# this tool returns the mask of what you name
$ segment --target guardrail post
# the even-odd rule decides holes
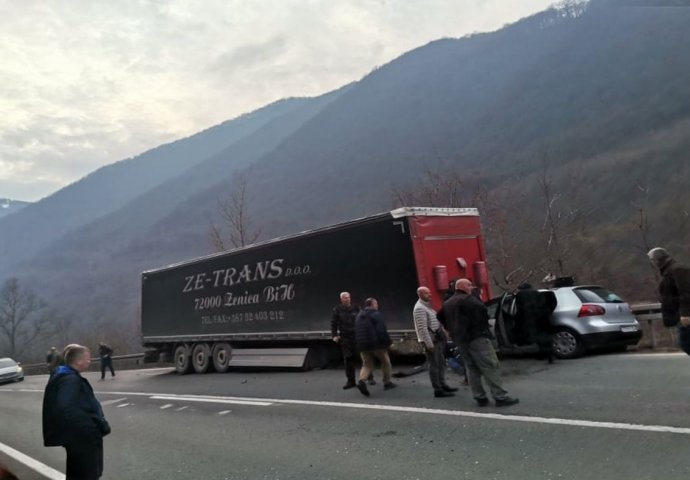
[[[657,345],[657,338],[655,330],[653,327],[653,321],[651,318],[647,320],[649,326],[649,330],[651,334],[651,349],[656,349]]]

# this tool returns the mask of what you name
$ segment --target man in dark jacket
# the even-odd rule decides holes
[[[677,264],[664,248],[654,248],[648,252],[648,257],[653,265],[658,268],[661,275],[661,280],[658,287],[661,303],[663,321],[665,326],[672,327],[677,325],[679,342],[681,349],[690,356],[690,268]]]
[[[351,304],[351,297],[349,292],[342,292],[340,295],[340,303],[333,308],[331,320],[331,331],[333,341],[339,345],[342,351],[347,382],[342,388],[345,389],[356,387],[355,374],[355,364],[357,360],[357,355],[355,339],[355,323],[359,308]]]
[[[106,368],[109,368],[112,377],[116,376],[115,375],[112,360],[113,349],[106,344],[100,341],[99,346],[99,351],[101,370],[101,380],[105,379]]]
[[[60,364],[62,359],[60,354],[55,347],[51,347],[51,348],[47,353],[46,358],[46,362],[50,376],[57,370],[57,368]]]
[[[520,400],[508,396],[507,391],[503,388],[498,359],[492,343],[492,336],[488,320],[488,310],[481,300],[472,294],[473,288],[472,282],[467,279],[459,279],[456,283],[456,294],[444,303],[442,317],[444,318],[453,341],[459,346],[466,366],[469,382],[475,400],[479,406],[487,406],[489,401],[482,382],[482,376],[486,381],[497,406],[508,406],[517,404]]]
[[[541,354],[545,356],[549,364],[553,362],[553,327],[551,317],[556,304],[551,305],[546,302],[551,299],[556,300],[551,294],[541,293],[528,283],[522,283],[515,294],[516,318],[516,329],[521,333],[516,336],[516,344],[536,344]]]
[[[378,358],[382,367],[384,389],[388,390],[397,387],[391,380],[392,367],[388,353],[388,348],[392,343],[385,324],[378,309],[378,301],[374,298],[366,298],[365,303],[365,308],[357,315],[355,327],[356,343],[357,349],[360,353],[363,362],[357,387],[363,395],[369,396],[369,392],[365,381],[370,375],[374,368],[374,359]]]
[[[45,446],[63,446],[67,452],[66,469],[66,480],[94,480],[101,477],[103,469],[103,437],[111,432],[100,405],[89,383],[81,374],[89,368],[91,357],[89,350],[85,347],[73,344],[66,347],[63,354],[64,362],[51,377],[46,387],[43,402],[43,437]]]

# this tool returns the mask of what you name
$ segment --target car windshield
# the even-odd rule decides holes
[[[601,287],[587,287],[583,288],[578,288],[573,291],[583,303],[623,303],[623,300],[617,295],[608,289]]]
[[[14,366],[17,365],[15,364],[17,363],[10,359],[0,359],[0,368],[2,368]]]

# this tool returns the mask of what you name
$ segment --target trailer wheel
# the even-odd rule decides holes
[[[189,350],[186,345],[181,344],[176,347],[173,355],[176,372],[179,374],[186,374],[192,372],[191,358],[190,360]]]
[[[220,373],[224,373],[228,371],[230,365],[230,361],[232,356],[232,349],[230,344],[221,342],[222,343],[217,343],[213,346],[212,355],[214,368]]]
[[[211,366],[211,350],[207,343],[199,343],[194,345],[191,358],[194,371],[197,373],[207,373]]]

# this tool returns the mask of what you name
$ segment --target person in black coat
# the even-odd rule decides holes
[[[467,372],[470,386],[475,400],[479,406],[487,406],[489,401],[482,382],[482,377],[486,380],[496,405],[500,407],[518,404],[519,399],[508,396],[507,391],[503,388],[498,359],[492,343],[493,336],[490,330],[488,319],[488,309],[478,297],[472,294],[474,287],[471,281],[463,278],[456,281],[456,294],[444,303],[441,315],[454,342],[460,348]]]
[[[540,353],[546,357],[548,363],[553,363],[553,348],[552,344],[553,328],[551,316],[556,305],[548,305],[545,300],[545,297],[528,283],[522,283],[515,294],[516,310],[516,328],[520,334],[516,336],[516,344],[535,344],[538,346]]]
[[[351,296],[349,292],[342,292],[340,295],[340,303],[333,308],[331,320],[331,332],[333,341],[339,345],[342,351],[347,382],[342,388],[345,389],[356,387],[355,372],[355,365],[357,361],[357,355],[355,335],[355,321],[360,309],[351,303]]]
[[[110,433],[110,427],[104,416],[102,409],[88,381],[80,375],[89,368],[91,357],[89,350],[85,347],[73,344],[66,347],[63,354],[64,362],[50,378],[44,393],[42,417],[44,446],[63,446],[67,452],[66,469],[66,480],[94,480],[101,477],[103,469],[103,437]]]
[[[657,247],[648,252],[648,257],[653,266],[659,269],[661,280],[658,287],[661,302],[662,318],[665,326],[670,328],[677,325],[680,347],[686,354],[690,355],[690,268],[677,263],[664,248]]]
[[[105,380],[106,367],[110,370],[112,378],[115,376],[112,360],[113,349],[105,343],[101,342],[99,344],[99,351],[101,370],[101,380]]]
[[[366,298],[365,303],[365,308],[357,315],[355,327],[356,345],[363,362],[357,387],[363,395],[369,396],[369,392],[365,381],[370,375],[374,367],[375,358],[379,358],[382,368],[384,390],[388,390],[397,387],[391,380],[392,368],[388,352],[388,348],[392,343],[385,324],[378,309],[378,301],[374,298]]]
[[[46,362],[50,376],[56,371],[62,360],[60,353],[57,351],[56,347],[51,347],[51,349],[47,352],[46,357]]]

